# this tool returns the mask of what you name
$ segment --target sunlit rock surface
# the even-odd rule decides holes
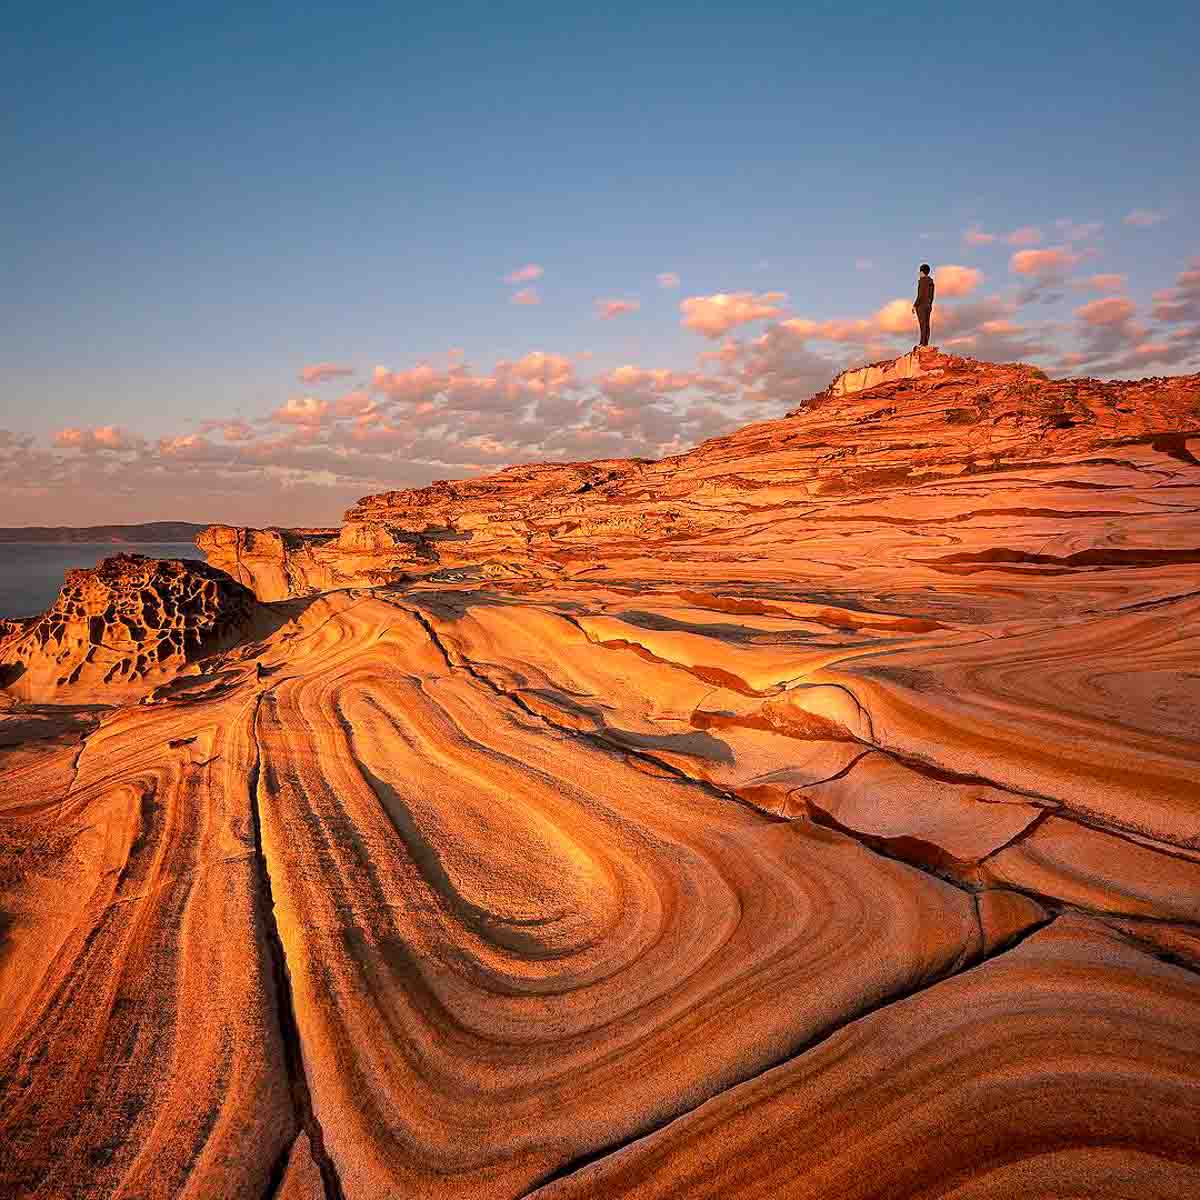
[[[201,541],[214,563],[256,589],[234,637],[128,693],[80,678],[32,701],[13,682],[0,709],[0,1195],[59,1197],[1162,1196],[1177,1200],[1200,1187],[1200,379],[1050,382],[1031,370],[924,354],[920,372],[851,392],[843,380],[792,417],[751,427],[673,460],[518,467],[491,477],[364,499],[337,531],[208,530]]]
[[[38,618],[0,625],[0,677],[10,694],[24,699],[49,700],[69,691],[74,699],[97,692],[104,699],[143,693],[156,681],[173,678],[185,665],[242,641],[250,631],[259,607],[252,592],[203,562],[153,559],[138,554],[117,554],[94,568],[69,570],[56,602]]]

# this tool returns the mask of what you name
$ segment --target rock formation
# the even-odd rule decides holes
[[[48,700],[71,688],[75,699],[96,692],[106,699],[144,692],[155,682],[173,677],[188,663],[227,648],[246,637],[258,606],[253,594],[220,571],[197,561],[151,559],[137,554],[118,554],[89,569],[70,569],[55,604],[36,620],[6,622],[0,629],[0,676],[11,694],[25,699]]]
[[[495,475],[369,496],[347,512],[342,528],[311,534],[212,528],[198,540],[212,563],[255,588],[261,600],[414,579],[606,579],[648,571],[698,585],[750,577],[781,582],[866,573],[886,588],[900,574],[936,585],[948,575],[967,575],[983,562],[1002,563],[1024,575],[1108,566],[1196,561],[1200,524],[1184,505],[1167,508],[1149,490],[1193,465],[1200,431],[1200,378],[1114,383],[1086,380],[1051,381],[1033,367],[986,364],[929,350],[846,374],[788,418],[752,425],[674,458],[512,467]]]
[[[752,426],[671,460],[535,466],[364,499],[337,531],[207,530],[202,544],[265,599],[237,643],[192,663],[137,704],[88,708],[65,686],[56,706],[9,698],[0,723],[0,1193],[22,1196],[561,1197],[1188,1196],[1200,1182],[1200,379],[1050,382],[1033,369],[928,354],[835,385],[790,417]]]

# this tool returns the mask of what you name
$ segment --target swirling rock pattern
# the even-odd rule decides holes
[[[1200,1051],[1200,998],[1193,975],[1142,954],[1105,929],[1078,918],[1063,918],[1003,956],[847,1026],[814,1049],[708,1102],[672,1126],[534,1195],[540,1200],[603,1196],[858,1197],[948,1195],[957,1197],[1108,1196],[1178,1197],[1200,1188],[1200,1095],[1193,1060]]]
[[[1185,1196],[1200,1184],[1200,606],[1192,556],[1200,545],[1200,380],[1050,383],[1031,371],[933,355],[832,387],[797,416],[744,430],[673,461],[550,465],[362,501],[339,532],[208,531],[205,548],[260,592],[258,601],[215,571],[221,635],[116,691],[85,673],[39,697],[10,686],[0,711],[0,1195],[48,1197],[460,1197]],[[107,584],[114,614],[141,612],[131,570]]]

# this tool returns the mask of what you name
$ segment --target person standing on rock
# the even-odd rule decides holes
[[[916,299],[913,306],[913,310],[917,316],[920,329],[920,346],[924,347],[929,344],[931,311],[933,306],[935,286],[928,264],[921,264]]]

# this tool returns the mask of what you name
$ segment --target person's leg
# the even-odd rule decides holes
[[[920,328],[920,346],[928,346],[930,333],[930,321],[931,309],[921,308],[917,310]]]

